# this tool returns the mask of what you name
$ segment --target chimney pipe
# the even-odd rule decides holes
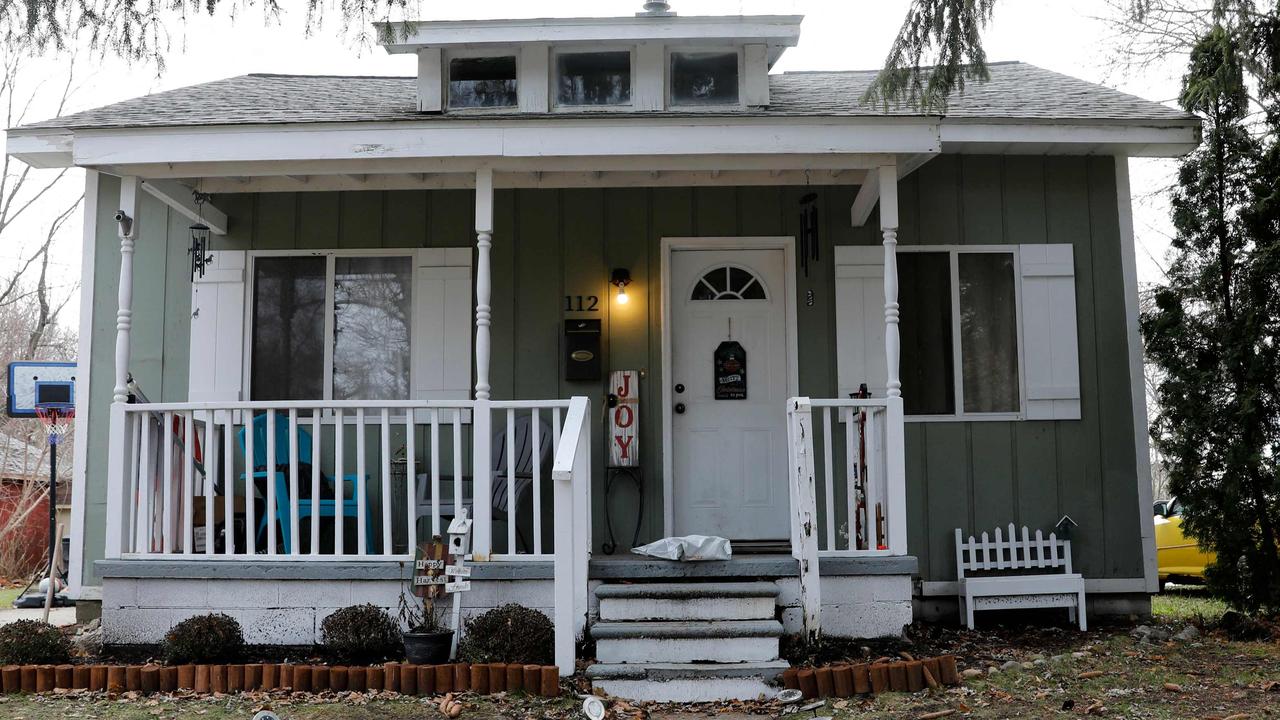
[[[677,15],[670,7],[670,3],[664,0],[650,0],[644,3],[644,11],[637,14],[637,16],[644,17],[669,17]]]

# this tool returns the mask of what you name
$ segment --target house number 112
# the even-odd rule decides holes
[[[565,297],[565,311],[570,312],[598,312],[598,304],[599,300],[598,296],[569,295]]]

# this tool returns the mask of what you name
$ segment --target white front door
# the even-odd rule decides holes
[[[789,497],[787,492],[785,407],[789,379],[788,304],[792,301],[783,249],[717,250],[671,250],[669,291],[671,360],[670,392],[673,516],[675,533],[718,535],[737,540],[777,540],[789,537]]]

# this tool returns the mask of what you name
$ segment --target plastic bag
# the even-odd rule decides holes
[[[669,537],[632,549],[633,553],[657,558],[680,561],[699,561],[728,560],[732,558],[732,552],[730,541],[722,537],[697,535],[689,535],[680,537]]]

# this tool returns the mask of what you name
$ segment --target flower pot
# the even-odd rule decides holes
[[[453,631],[442,631],[438,632],[408,632],[402,633],[407,658],[410,663],[420,665],[436,665],[448,662],[452,643]]]

